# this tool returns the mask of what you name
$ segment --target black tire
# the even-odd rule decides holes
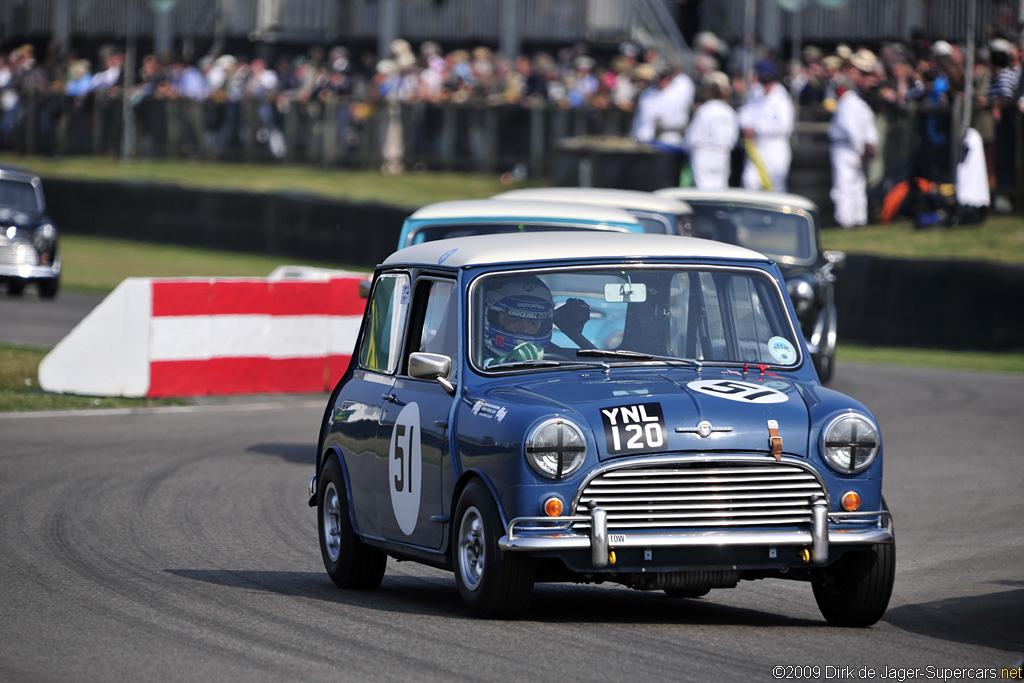
[[[6,284],[6,290],[8,295],[14,297],[21,296],[23,293],[26,286],[26,280],[22,279],[9,279]]]
[[[317,510],[319,543],[324,564],[328,574],[339,588],[352,589],[375,589],[380,585],[385,572],[387,555],[364,544],[355,533],[350,518],[345,484],[340,465],[333,455],[327,461],[318,479]]]
[[[522,616],[528,608],[533,591],[535,567],[533,560],[516,552],[502,552],[497,545],[503,531],[497,507],[488,489],[478,480],[473,480],[466,486],[459,499],[454,520],[452,545],[453,559],[457,588],[464,603],[474,616],[493,619],[514,619]]]
[[[831,625],[845,627],[865,627],[876,623],[885,613],[891,596],[895,575],[895,544],[880,544],[871,549],[846,554],[827,570],[823,580],[814,582],[813,590],[820,612]]]
[[[38,286],[39,296],[44,299],[53,299],[56,297],[59,290],[59,276],[55,277],[42,279],[38,280]]]
[[[834,369],[835,359],[833,353],[826,353],[814,359],[814,363],[820,379],[821,383],[825,384],[832,380],[834,373]]]

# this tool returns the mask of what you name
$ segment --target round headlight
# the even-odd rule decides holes
[[[838,417],[828,424],[822,432],[821,441],[821,449],[825,458],[830,465],[841,472],[850,473],[861,471],[869,467],[878,455],[881,444],[877,427],[865,417],[855,414],[849,414]]]
[[[554,418],[543,422],[533,428],[526,440],[525,447],[526,458],[532,467],[541,475],[554,479],[570,475],[581,467],[584,461],[586,453],[586,442],[580,429],[573,423],[560,418]]]
[[[809,309],[813,302],[814,298],[814,289],[811,283],[804,279],[792,279],[787,284],[787,289],[792,300],[797,313],[802,314]]]
[[[57,232],[52,224],[47,223],[37,227],[33,234],[33,244],[40,253],[49,251],[52,248],[57,236]]]

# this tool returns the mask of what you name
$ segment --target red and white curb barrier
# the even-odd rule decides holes
[[[347,368],[366,304],[359,296],[360,276],[347,276],[315,280],[276,280],[268,278],[185,279],[130,278],[124,281],[52,350],[39,365],[40,384],[45,391],[100,396],[153,397],[330,391]]]

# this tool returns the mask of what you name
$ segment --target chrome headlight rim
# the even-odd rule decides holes
[[[814,301],[815,293],[813,283],[803,277],[798,277],[791,280],[786,283],[787,290],[798,314],[802,314],[809,310]]]
[[[580,470],[586,458],[587,446],[583,430],[573,421],[563,417],[553,417],[541,421],[531,428],[524,443],[525,458],[535,472],[548,479],[556,480],[565,479]],[[557,435],[552,444],[549,434],[554,429]]]
[[[822,430],[819,439],[819,447],[822,457],[831,468],[843,474],[856,474],[867,470],[877,459],[881,451],[881,442],[880,431],[875,421],[860,413],[848,412],[833,417]],[[855,425],[859,423],[867,427],[866,431],[860,432],[854,427],[849,434],[835,432],[849,424]],[[858,449],[868,448],[867,455],[858,455]]]

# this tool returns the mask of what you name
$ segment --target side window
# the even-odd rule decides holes
[[[406,319],[411,297],[409,278],[405,273],[381,275],[377,280],[369,306],[369,320],[360,344],[359,365],[365,369],[390,374],[395,372],[401,356],[401,348]]]
[[[454,283],[449,281],[433,281],[428,284],[427,300],[421,329],[419,335],[418,351],[447,355],[454,360],[457,353],[458,320],[456,290]]]

